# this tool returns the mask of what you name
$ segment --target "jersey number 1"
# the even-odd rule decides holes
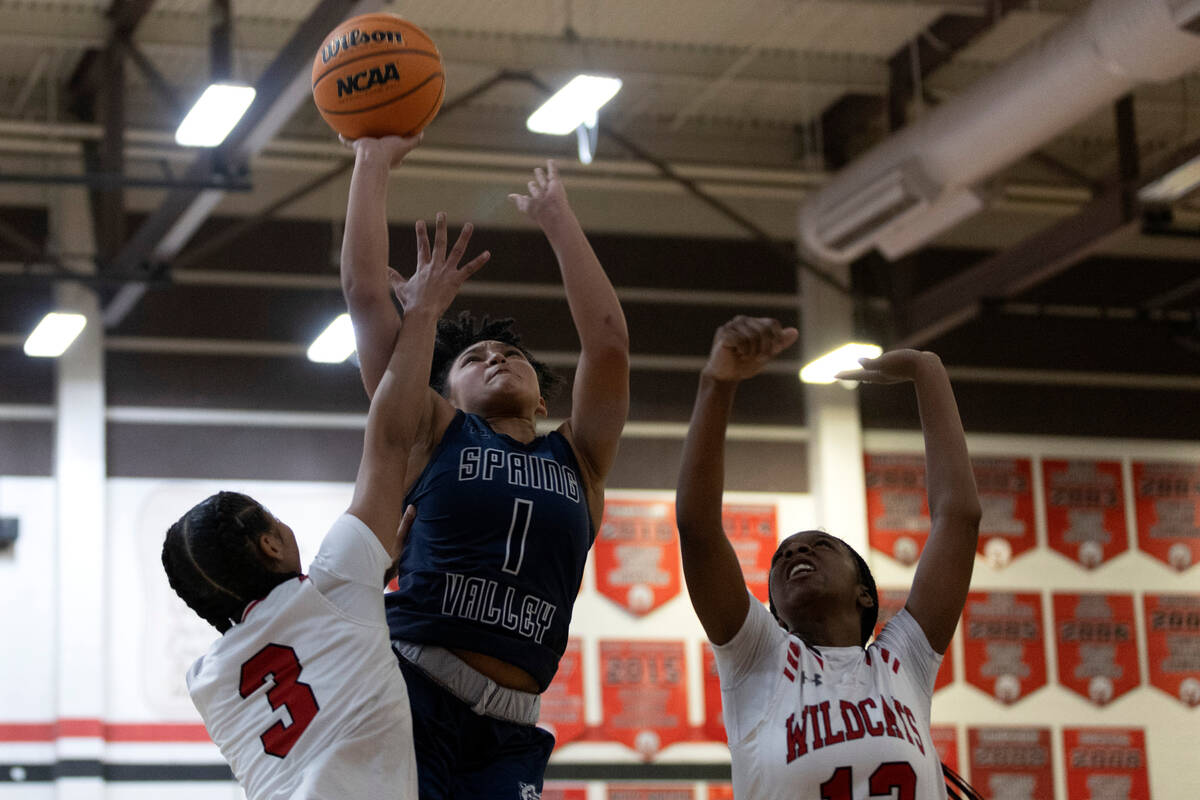
[[[294,650],[290,647],[272,643],[265,646],[242,665],[239,691],[242,698],[248,697],[266,682],[268,674],[272,676],[274,685],[265,695],[272,709],[286,708],[292,721],[289,726],[278,720],[260,736],[266,754],[282,758],[286,757],[320,708],[310,685],[298,680],[302,667]]]
[[[887,762],[880,765],[870,776],[868,786],[870,797],[893,797],[892,790],[899,790],[897,800],[916,800],[916,775],[912,766],[906,762]],[[853,784],[851,767],[845,766],[837,768],[831,777],[821,785],[821,800],[853,800],[852,791]]]
[[[514,502],[512,518],[506,544],[505,560],[502,568],[503,572],[515,575],[519,573],[523,560],[526,538],[532,515],[533,502],[527,499],[515,498]]]

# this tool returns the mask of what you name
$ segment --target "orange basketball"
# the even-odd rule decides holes
[[[370,13],[348,19],[327,35],[314,60],[312,71],[312,91],[316,105],[322,116],[334,130],[349,139],[390,135],[412,136],[419,132],[434,118],[443,101],[445,84],[441,56],[433,41],[417,26],[391,13]]]

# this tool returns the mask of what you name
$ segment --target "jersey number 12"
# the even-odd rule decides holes
[[[899,790],[897,800],[916,800],[916,775],[912,766],[906,762],[887,762],[880,765],[871,775],[868,782],[868,789],[872,798],[880,797],[893,798],[893,790]],[[853,782],[851,766],[845,766],[837,768],[831,777],[821,785],[821,800],[853,800],[852,791]]]
[[[297,680],[303,668],[294,650],[287,646],[271,643],[264,647],[242,665],[239,692],[242,698],[247,698],[266,682],[269,674],[275,684],[268,690],[266,697],[272,709],[286,708],[292,721],[289,726],[278,720],[260,736],[266,754],[282,758],[286,757],[320,708],[310,685]]]

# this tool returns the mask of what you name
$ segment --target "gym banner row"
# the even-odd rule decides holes
[[[586,725],[582,640],[571,638],[556,677],[542,697],[541,725],[556,734],[558,747],[574,741],[618,741],[650,759],[662,748],[681,741],[725,741],[719,682],[711,648],[704,642],[697,647],[702,666],[704,722],[698,729],[687,725],[686,643],[680,640],[598,640],[601,701],[604,717],[599,727]],[[1132,594],[1053,593],[1050,609],[1057,654],[1057,684],[1102,707],[1143,685],[1138,654],[1138,619]],[[970,592],[957,637],[962,637],[965,682],[1004,704],[1014,704],[1048,685],[1048,659],[1043,627],[1047,614],[1041,593],[1003,592]],[[1149,684],[1189,706],[1200,706],[1200,595],[1148,595],[1143,596]],[[907,592],[881,588],[880,627],[903,606]],[[955,683],[954,647],[950,648],[938,674],[934,692]]]
[[[1031,458],[974,458],[972,462],[983,509],[978,550],[993,567],[1002,567],[1037,547],[1034,494],[1038,488],[1044,501],[1047,543],[1051,549],[1088,570],[1102,566],[1133,547],[1181,572],[1200,562],[1200,463],[1133,461],[1131,466],[1134,535],[1127,528],[1125,477],[1121,461],[1040,459],[1041,486],[1035,486]],[[869,540],[872,547],[905,565],[916,563],[929,531],[929,511],[925,493],[924,456],[905,454],[865,454],[865,471]]]
[[[1037,727],[967,727],[968,755],[965,765],[957,752],[957,734],[954,726],[933,726],[934,743],[943,762],[964,775],[986,797],[1027,800],[1054,796],[1054,773],[1050,729]],[[1061,730],[1068,800],[1150,800],[1144,732],[1141,728],[1069,727]],[[607,800],[697,800],[697,792],[693,784],[610,784],[605,788]],[[586,786],[548,783],[541,794],[542,800],[587,800]],[[732,786],[714,782],[706,787],[708,800],[733,800]]]

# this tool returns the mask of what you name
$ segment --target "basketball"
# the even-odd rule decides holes
[[[348,19],[328,34],[315,57],[312,70],[312,90],[315,103],[322,117],[335,131],[348,139],[391,135],[412,136],[420,132],[436,115],[443,101],[445,86],[442,60],[439,51],[428,35],[418,27],[394,14],[370,13]]]

